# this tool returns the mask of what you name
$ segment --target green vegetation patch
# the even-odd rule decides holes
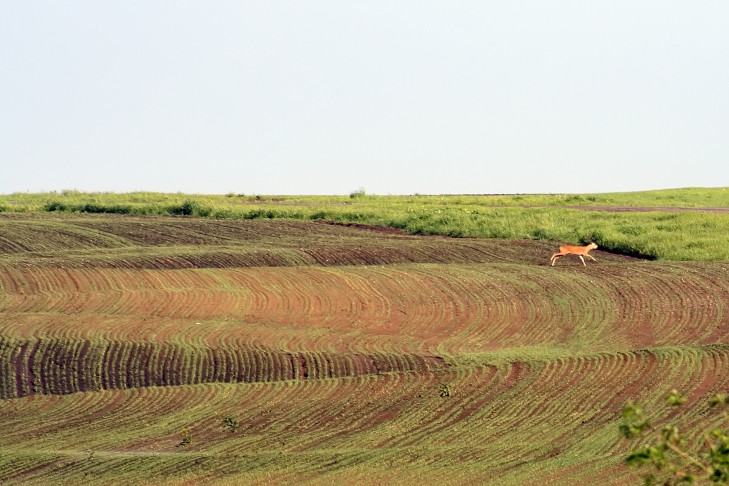
[[[729,212],[713,214],[707,211],[674,212],[670,209],[729,208],[729,188],[688,188],[682,189],[625,193],[473,196],[372,196],[361,190],[349,196],[260,196],[230,195],[224,196],[148,193],[82,193],[74,191],[38,194],[16,194],[0,196],[0,206],[12,212],[57,212],[150,215],[168,215],[203,218],[324,220],[345,223],[356,223],[396,228],[415,234],[510,239],[543,239],[575,244],[594,241],[608,251],[650,259],[709,261],[729,261]],[[654,207],[656,212],[603,211],[614,206],[633,208]]]

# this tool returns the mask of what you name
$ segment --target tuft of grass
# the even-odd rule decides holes
[[[231,433],[235,433],[237,430],[239,426],[239,421],[231,416],[227,416],[223,418],[223,425],[227,430],[227,431]]]
[[[212,208],[197,200],[193,199],[188,199],[181,204],[170,206],[168,211],[172,215],[194,216],[199,217],[209,217],[213,212]]]
[[[180,435],[181,433],[181,442],[176,446],[179,447],[185,447],[189,446],[192,442],[192,435],[191,430],[187,427],[186,427],[181,430]]]

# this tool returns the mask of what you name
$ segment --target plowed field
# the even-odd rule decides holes
[[[627,398],[643,401],[665,417],[669,412],[661,401],[667,390],[679,388],[690,398],[682,419],[706,427],[704,397],[729,388],[729,263],[655,262],[595,251],[596,263],[566,256],[551,268],[549,258],[561,242],[484,240],[418,236],[376,228],[289,221],[247,221],[105,215],[0,214],[0,479],[11,484],[227,484],[634,484],[639,476],[620,461],[630,445],[617,436],[617,415]]]

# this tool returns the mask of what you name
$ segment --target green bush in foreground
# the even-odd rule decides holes
[[[718,484],[729,484],[729,429],[716,428],[704,436],[702,443],[695,445],[674,425],[668,424],[659,429],[654,428],[641,406],[628,401],[622,412],[622,423],[618,428],[624,438],[648,437],[647,443],[631,451],[624,460],[634,467],[649,466],[653,471],[643,476],[644,485]],[[680,407],[687,400],[674,389],[666,398],[666,402],[673,407]],[[719,394],[709,400],[709,406],[715,408],[729,406],[729,395]]]

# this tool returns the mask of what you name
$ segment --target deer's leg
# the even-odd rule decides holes
[[[594,261],[597,262],[597,261],[593,256],[589,254],[586,254],[584,255],[590,258]]]
[[[585,267],[586,265],[585,261],[582,255],[578,255],[582,262]]]

